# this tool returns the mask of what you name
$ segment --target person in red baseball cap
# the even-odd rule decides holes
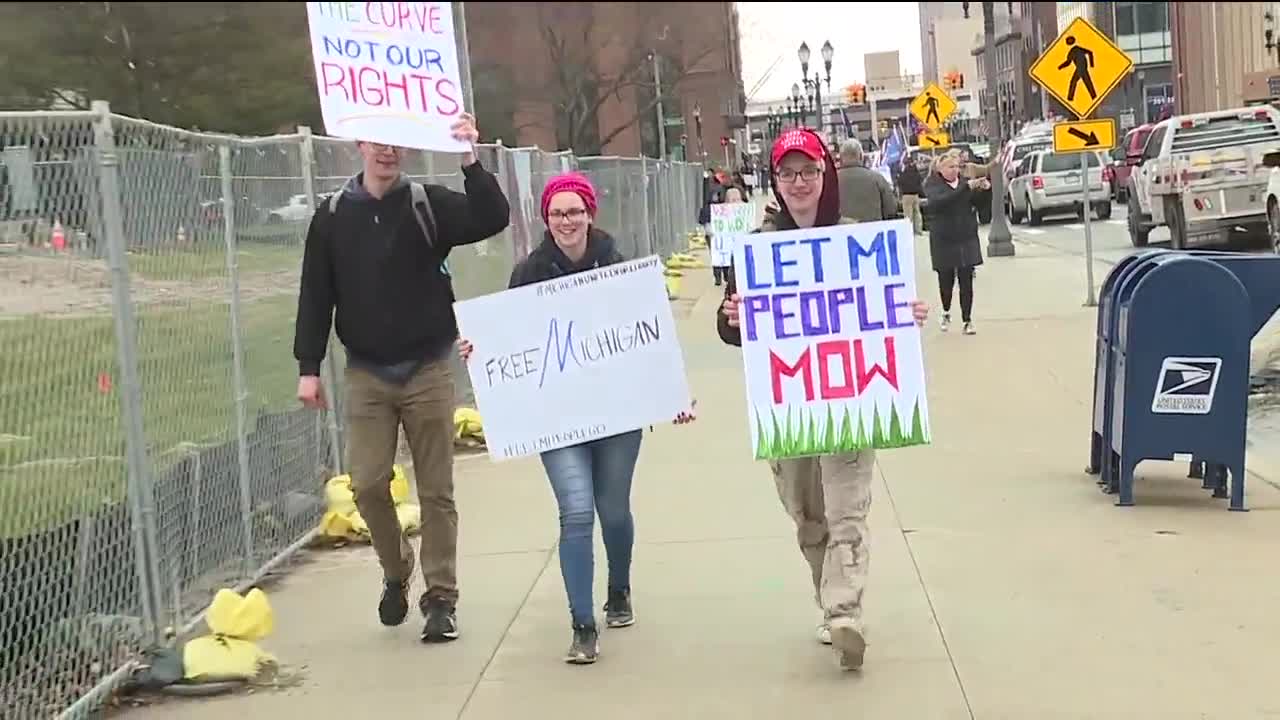
[[[851,453],[771,461],[770,465],[783,507],[795,522],[799,546],[811,570],[816,600],[825,617],[818,629],[818,640],[835,648],[842,669],[860,670],[867,646],[862,618],[862,597],[866,585],[869,557],[867,517],[870,509],[875,450],[869,449]],[[778,199],[778,211],[767,216],[758,232],[779,231],[857,223],[840,215],[838,180],[834,160],[819,135],[805,127],[786,131],[776,140],[771,153],[775,193]],[[740,295],[736,292],[735,276],[731,268],[722,305],[717,309],[717,328],[723,343],[739,346],[743,343],[739,326]],[[918,300],[912,303],[914,319],[921,325],[927,320],[929,306]]]

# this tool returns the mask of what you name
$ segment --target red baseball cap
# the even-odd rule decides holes
[[[771,157],[771,164],[775,169],[787,153],[795,151],[800,152],[813,161],[821,162],[825,161],[825,149],[821,141],[813,131],[802,128],[793,128],[780,135],[773,146]]]

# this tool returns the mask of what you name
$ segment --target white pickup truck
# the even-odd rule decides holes
[[[1202,243],[1227,243],[1234,232],[1265,233],[1267,224],[1265,197],[1270,172],[1262,158],[1280,149],[1280,111],[1268,105],[1170,117],[1156,125],[1148,137],[1142,156],[1128,161],[1136,166],[1130,177],[1128,191],[1128,229],[1133,246],[1147,246],[1150,229],[1163,225],[1170,228],[1171,247],[1179,249]]]

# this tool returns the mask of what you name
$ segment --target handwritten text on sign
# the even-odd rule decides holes
[[[773,459],[853,452],[865,448],[892,448],[928,443],[929,430],[923,361],[918,327],[914,323],[910,305],[916,296],[911,226],[902,220],[747,235],[741,237],[735,257],[737,287],[742,298],[740,317],[754,456]]]
[[[501,460],[526,456],[667,422],[690,407],[691,399],[660,260],[654,256],[460,302],[455,307],[462,335],[475,347],[468,368],[491,458]]]
[[[728,267],[731,263],[733,251],[737,236],[750,232],[754,229],[755,209],[754,205],[747,203],[719,203],[711,205],[711,241],[710,250],[712,265],[719,267]]]
[[[466,150],[467,146],[451,138],[450,126],[463,110],[463,103],[451,3],[423,2],[308,2],[307,6],[315,71],[326,131],[331,135],[407,147],[454,152]]]

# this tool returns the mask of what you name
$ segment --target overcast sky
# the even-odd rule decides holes
[[[820,47],[829,39],[835,50],[832,71],[832,89],[864,80],[863,53],[898,50],[903,73],[920,74],[922,65],[919,37],[918,3],[900,2],[831,3],[791,2],[738,2],[742,43],[744,85],[749,101],[789,96],[790,86],[801,78],[800,64],[796,54],[801,42],[807,42],[811,50],[810,71],[822,69]],[[757,88],[757,84],[780,57],[767,80]]]

